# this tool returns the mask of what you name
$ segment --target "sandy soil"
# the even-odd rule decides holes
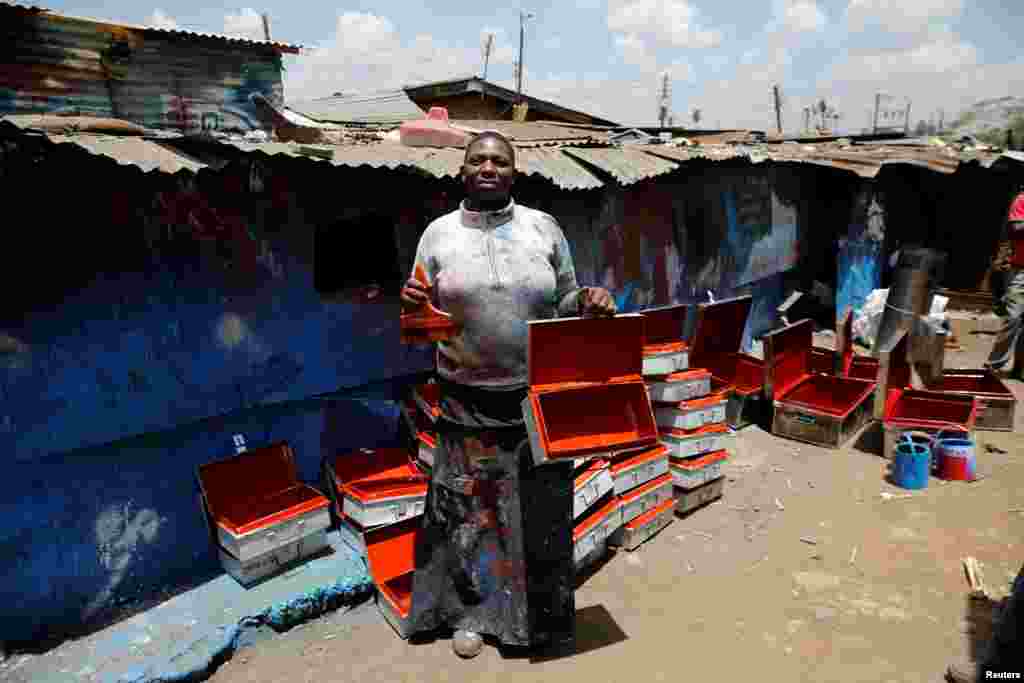
[[[986,583],[994,593],[1003,594],[1024,561],[1024,455],[1021,436],[1024,410],[1018,411],[1015,433],[980,432],[979,469],[985,477],[976,483],[944,483],[933,479],[928,488],[907,498],[883,499],[881,492],[902,493],[884,480],[886,463],[877,452],[877,435],[869,431],[853,447],[832,451],[781,439],[754,427],[740,432],[722,500],[676,521],[635,553],[616,553],[582,583],[577,593],[578,639],[574,652],[504,655],[490,646],[471,662],[455,658],[446,639],[415,646],[399,639],[369,603],[345,613],[337,613],[240,651],[213,675],[214,683],[337,681],[521,681],[560,680],[628,683],[689,678],[720,681],[940,681],[949,660],[970,653],[974,613],[960,561],[969,554],[981,561]],[[975,367],[991,345],[991,335],[966,333],[962,339],[970,350],[947,355],[947,367]],[[1024,384],[1007,382],[1019,397],[1024,397]],[[986,444],[1006,452],[987,452]]]

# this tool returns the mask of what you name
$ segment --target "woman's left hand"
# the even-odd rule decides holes
[[[584,317],[613,316],[617,313],[617,307],[613,298],[609,292],[605,289],[596,287],[586,287],[581,290],[580,295],[580,312]]]

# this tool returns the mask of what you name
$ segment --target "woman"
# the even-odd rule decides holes
[[[430,299],[462,325],[460,335],[437,346],[437,366],[441,397],[438,442],[423,529],[419,539],[410,618],[413,632],[428,632],[444,627],[456,630],[452,645],[458,655],[471,658],[480,652],[485,634],[506,645],[526,647],[569,640],[573,636],[572,464],[564,463],[533,468],[520,406],[527,393],[527,321],[573,315],[615,315],[615,305],[606,289],[578,287],[569,247],[557,221],[547,214],[515,204],[510,193],[516,175],[514,147],[501,134],[487,130],[467,145],[462,172],[467,195],[460,208],[430,223],[419,242],[414,268],[421,265],[430,279],[427,288],[412,277],[401,291],[402,304],[408,311]]]

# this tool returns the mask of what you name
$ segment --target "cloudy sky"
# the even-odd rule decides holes
[[[840,114],[839,128],[856,131],[868,125],[876,92],[889,94],[888,109],[902,110],[910,98],[912,123],[945,109],[946,120],[974,102],[986,98],[1024,94],[1024,56],[1017,50],[1023,25],[1020,0],[582,0],[527,0],[522,7],[536,16],[527,23],[524,86],[526,93],[625,123],[657,124],[657,98],[662,73],[671,75],[671,108],[677,124],[690,121],[695,107],[703,112],[702,127],[747,127],[767,130],[774,126],[771,88],[777,82],[783,94],[783,126],[788,131],[801,127],[804,107],[824,97]],[[342,92],[363,92],[482,71],[482,34],[496,35],[488,79],[512,87],[518,42],[519,4],[488,8],[462,0],[381,0],[303,1],[266,0],[260,7],[217,6],[205,0],[182,0],[157,6],[126,0],[47,2],[46,6],[69,14],[191,30],[263,37],[258,12],[269,12],[273,39],[304,45],[306,54],[286,60],[285,99],[300,100]]]

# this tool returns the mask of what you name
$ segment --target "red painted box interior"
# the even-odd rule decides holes
[[[977,410],[974,396],[908,389],[892,389],[887,396],[884,421],[887,425],[891,425],[937,429],[948,428],[957,428],[969,431],[973,429]]]
[[[577,318],[529,322],[528,360],[529,396],[541,438],[546,441],[547,451],[552,458],[571,458],[611,449],[645,445],[656,441],[657,431],[645,384],[641,376],[643,319],[640,315],[625,315],[612,318]]]
[[[762,391],[764,383],[764,365],[761,360],[740,352],[745,326],[750,312],[752,299],[748,295],[710,304],[701,304],[698,308],[690,354],[690,367],[709,369],[714,377],[732,386],[734,391],[741,395],[750,395]]]
[[[643,513],[626,524],[625,527],[631,531],[641,527],[650,522],[656,517],[673,508],[675,504],[675,500],[670,498],[644,513]]]
[[[403,617],[407,617],[411,608],[413,580],[415,566],[416,540],[423,521],[418,517],[400,523],[379,528],[365,532],[368,562],[371,575],[380,593]]]
[[[835,352],[829,349],[825,349],[818,347],[813,347],[809,359],[811,373],[832,374],[835,372]]]
[[[604,504],[589,511],[576,525],[573,532],[573,540],[576,542],[597,525],[604,521],[612,513],[619,507],[620,503],[618,499],[614,497],[610,497]]]
[[[689,306],[685,305],[675,305],[643,311],[644,321],[644,330],[643,353],[647,355],[685,351],[688,346],[683,337]]]
[[[845,417],[875,389],[875,383],[828,375],[810,373],[810,358],[813,336],[813,323],[809,320],[802,320],[766,336],[767,374],[774,400],[837,416]]]
[[[428,486],[426,479],[417,472],[417,477],[405,477],[397,479],[375,479],[367,481],[352,482],[345,485],[346,491],[355,498],[361,501],[369,502],[403,496],[421,496],[426,495]]]
[[[383,448],[381,449],[365,449],[336,456],[331,463],[337,491],[343,495],[351,484],[365,484],[376,481],[393,482],[406,481],[409,487],[425,486],[427,480],[410,461],[408,450],[401,448]]]
[[[198,476],[209,511],[215,523],[236,534],[241,534],[289,519],[329,505],[328,499],[314,489],[298,482],[292,449],[284,442],[235,455],[229,458],[201,465],[198,469]]]
[[[623,471],[652,462],[667,456],[669,452],[668,447],[659,443],[653,447],[640,449],[618,454],[613,458],[610,466],[613,476],[616,476]]]
[[[1013,398],[1013,394],[999,378],[990,372],[982,370],[949,370],[944,373],[937,385],[929,386],[929,390],[945,392],[957,392],[1009,398]]]
[[[415,387],[414,391],[420,402],[429,408],[431,418],[436,419],[440,416],[440,386],[435,382],[428,382]]]

